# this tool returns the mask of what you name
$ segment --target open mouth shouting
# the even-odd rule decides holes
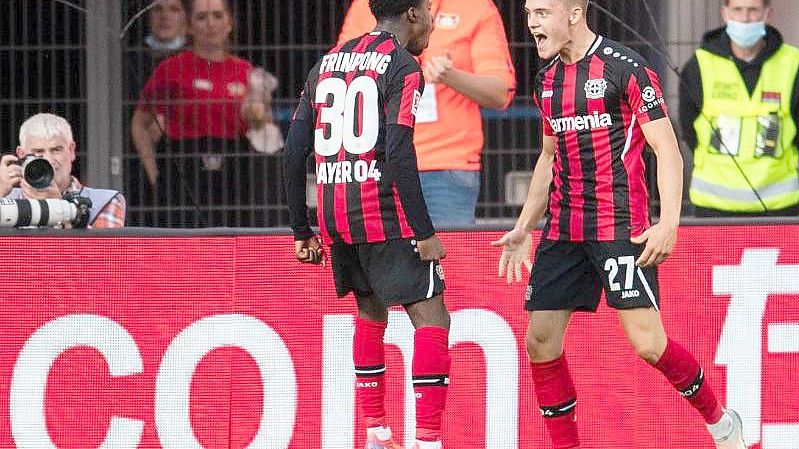
[[[549,40],[547,35],[539,32],[533,32],[532,35],[535,41],[539,54],[547,54],[547,44]]]

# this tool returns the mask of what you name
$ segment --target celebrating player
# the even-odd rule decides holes
[[[390,305],[403,304],[415,328],[412,374],[416,400],[416,449],[441,449],[441,418],[445,402],[450,360],[448,350],[449,316],[442,299],[444,284],[439,260],[446,254],[435,233],[422,195],[413,144],[413,131],[416,109],[424,84],[422,72],[415,58],[426,48],[432,27],[430,0],[370,0],[370,7],[378,22],[374,31],[335,47],[311,69],[288,136],[285,156],[286,186],[297,259],[306,263],[325,263],[324,250],[309,226],[305,201],[305,162],[311,151],[315,152],[319,225],[324,244],[329,244],[337,293],[340,297],[353,291],[358,305],[353,354],[356,377],[356,400],[367,427],[367,449],[396,449],[384,412],[384,384],[385,362],[383,340]]]
[[[681,203],[682,162],[657,75],[640,55],[620,44],[593,33],[586,23],[587,0],[527,0],[525,4],[529,27],[542,59],[555,58],[536,76],[535,99],[543,118],[543,151],[535,167],[527,200],[514,229],[492,244],[504,247],[499,266],[500,277],[506,273],[509,281],[521,279],[521,265],[530,267],[531,231],[547,210],[547,190],[549,215],[535,256],[525,307],[529,312],[527,347],[537,399],[555,448],[579,448],[575,411],[577,398],[562,347],[565,330],[573,311],[596,311],[603,285],[609,305],[617,310],[623,327],[638,355],[658,370],[701,413],[718,448],[744,449],[741,420],[735,411],[723,409],[705,380],[702,368],[688,350],[666,336],[660,317],[656,266],[666,259],[675,245]],[[651,226],[648,215],[648,201],[642,152],[648,143],[656,154],[661,210],[659,222]]]

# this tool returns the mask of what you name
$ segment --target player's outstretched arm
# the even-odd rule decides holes
[[[644,267],[657,265],[663,262],[671,253],[676,242],[677,231],[679,224],[682,197],[683,177],[683,163],[676,136],[669,118],[665,117],[640,125],[647,142],[655,152],[657,160],[657,182],[660,199],[660,218],[658,223],[648,229],[642,234],[631,239],[633,243],[646,245],[644,250],[636,262],[640,266]]]
[[[555,138],[544,135],[542,152],[536,164],[524,206],[514,228],[498,240],[490,243],[495,246],[504,248],[499,262],[498,275],[507,277],[507,283],[522,282],[521,269],[524,265],[529,272],[532,268],[530,257],[532,243],[530,233],[541,219],[546,211],[549,187],[552,181],[552,167],[554,162]]]

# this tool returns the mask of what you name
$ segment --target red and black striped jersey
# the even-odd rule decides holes
[[[424,85],[422,72],[416,60],[390,33],[372,32],[337,46],[324,56],[310,72],[293,121],[313,123],[313,151],[315,155],[317,194],[317,214],[320,231],[326,242],[371,243],[400,238],[426,238],[433,234],[432,225],[416,225],[413,217],[422,217],[416,222],[429,222],[420,189],[417,197],[421,202],[407,200],[398,187],[398,174],[389,174],[387,160],[393,156],[413,160],[412,164],[401,169],[413,173],[404,173],[418,180],[412,136],[416,110]],[[401,135],[408,134],[410,139],[400,138],[390,130],[402,127]]]
[[[535,85],[535,100],[541,111],[544,135],[556,138],[553,180],[550,190],[549,216],[542,236],[552,240],[583,241],[602,241],[625,240],[640,234],[650,225],[645,170],[642,154],[647,145],[640,124],[667,117],[667,109],[657,74],[641,56],[626,46],[598,35],[585,57],[574,64],[565,64],[558,57],[538,73]]]

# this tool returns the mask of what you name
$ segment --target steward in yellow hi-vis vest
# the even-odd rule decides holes
[[[799,115],[799,49],[784,43],[777,29],[763,25],[762,31],[765,35],[751,43],[736,54],[733,49],[742,45],[729,37],[740,38],[729,26],[707,34],[701,47],[683,69],[680,95],[682,136],[694,151],[694,161],[689,194],[698,216],[763,215],[799,215],[799,152],[797,148],[797,119]],[[749,61],[737,57],[743,54],[751,54]]]

